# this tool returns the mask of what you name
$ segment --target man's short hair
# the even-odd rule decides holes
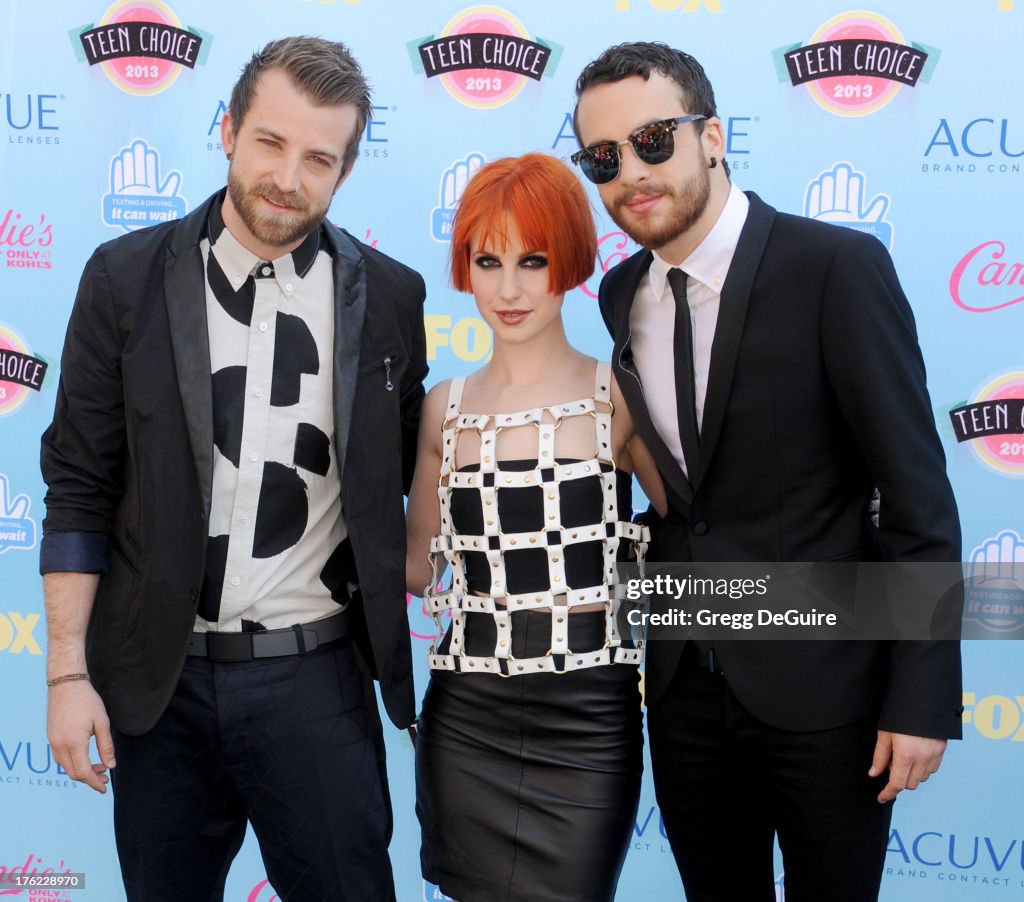
[[[672,80],[679,87],[685,112],[712,118],[718,115],[712,86],[702,66],[693,56],[660,42],[632,42],[611,46],[583,69],[576,83],[576,103],[573,113],[573,127],[576,138],[582,146],[578,125],[579,99],[585,91],[600,84],[617,82],[632,76],[638,76],[648,81],[654,71]],[[704,127],[704,120],[693,123],[697,133],[702,134]],[[726,176],[730,170],[723,160]]]
[[[470,180],[458,204],[451,239],[451,273],[453,286],[459,291],[470,292],[471,247],[474,239],[503,252],[514,229],[526,250],[548,254],[549,293],[561,294],[583,283],[594,272],[596,253],[596,230],[587,197],[577,177],[564,163],[544,153],[529,153],[517,158],[503,158],[484,165]]]
[[[308,96],[314,105],[327,106],[355,105],[357,115],[355,131],[345,150],[342,162],[342,176],[350,169],[358,153],[358,146],[371,112],[370,88],[359,65],[344,44],[310,36],[295,36],[272,41],[255,53],[245,66],[231,93],[229,108],[235,130],[239,129],[248,110],[262,74],[268,69],[277,68],[285,72],[296,89]]]

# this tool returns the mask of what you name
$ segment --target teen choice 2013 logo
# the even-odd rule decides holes
[[[23,404],[31,391],[39,392],[42,388],[48,367],[48,362],[32,355],[27,345],[14,330],[0,323],[0,417],[13,413]]]
[[[213,37],[194,27],[184,28],[172,9],[159,0],[117,0],[104,14],[99,24],[89,24],[72,30],[70,34],[77,59],[92,66],[99,65],[111,82],[126,93],[137,95],[152,95],[166,90],[177,80],[182,68],[194,69],[196,65],[205,63]]]
[[[807,43],[782,47],[773,51],[779,80],[795,86],[804,86],[816,102],[831,114],[847,117],[864,116],[876,112],[890,102],[903,87],[915,88],[919,81],[928,82],[940,56],[940,50],[917,43],[908,44],[894,24],[878,13],[867,11],[848,11],[831,18],[814,33]]]
[[[982,462],[1003,475],[1014,477],[1024,477],[1024,371],[1019,370],[1000,374],[979,390],[973,402],[952,409],[949,414],[957,441],[961,443],[970,441],[972,449]]]
[[[439,36],[428,36],[411,41],[408,46],[414,71],[430,79],[436,77],[455,100],[469,107],[481,109],[494,109],[512,101],[530,80],[539,81],[543,76],[553,74],[562,51],[562,46],[538,37],[532,39],[523,24],[508,11],[492,6],[475,6],[459,12],[444,27]]]

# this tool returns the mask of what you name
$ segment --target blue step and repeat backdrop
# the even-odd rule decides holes
[[[582,66],[610,44],[633,39],[664,39],[702,59],[715,85],[735,181],[781,209],[872,232],[889,247],[917,317],[934,406],[963,520],[965,560],[974,566],[999,562],[1004,587],[1024,580],[1024,202],[1024,121],[1019,64],[1024,28],[1024,0],[877,0],[860,9],[843,0],[509,0],[497,6],[450,0],[4,0],[0,14],[0,819],[0,871],[84,871],[86,889],[44,897],[107,902],[123,898],[112,839],[111,800],[70,781],[53,760],[45,735],[45,632],[37,558],[44,490],[38,471],[38,438],[51,417],[64,331],[82,266],[96,243],[188,212],[224,182],[226,169],[218,131],[231,86],[248,54],[274,37],[307,32],[347,42],[374,85],[374,110],[353,175],[335,198],[331,219],[422,272],[429,288],[425,322],[433,381],[468,372],[489,355],[490,338],[469,297],[452,292],[445,275],[451,216],[467,175],[484,160],[536,150],[566,158],[575,148],[570,125],[574,81]],[[981,591],[968,594],[966,617],[977,640],[965,645],[964,742],[952,744],[940,775],[897,803],[888,849],[883,900],[1008,900],[1024,893],[1024,656],[1018,640],[1024,633],[1024,608]],[[648,779],[618,896],[622,901],[683,898]],[[392,850],[401,902],[445,898],[419,877],[411,747],[404,734],[387,729],[396,826]],[[566,300],[570,338],[589,353],[606,358],[611,348],[594,303],[600,274],[634,249],[601,211],[598,274]],[[227,897],[234,902],[273,902],[251,835],[229,874]],[[417,598],[407,603],[420,691],[426,683],[425,650],[432,627]]]

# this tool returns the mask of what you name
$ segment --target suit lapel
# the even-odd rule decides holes
[[[613,367],[636,430],[645,443],[661,474],[671,499],[673,495],[685,505],[689,505],[693,497],[693,489],[672,453],[666,445],[652,422],[640,380],[634,363],[630,341],[630,314],[638,285],[651,264],[652,256],[651,251],[642,251],[624,263],[608,287],[614,307],[614,332]],[[667,378],[672,378],[671,361],[666,361]]]
[[[706,474],[722,428],[736,364],[751,289],[774,222],[776,211],[762,201],[754,193],[749,193],[750,207],[722,291],[711,356],[707,389],[702,421],[700,463],[694,485],[697,489]]]
[[[206,307],[206,290],[202,255],[199,245],[212,203],[219,203],[223,196],[220,192],[180,222],[166,254],[163,285],[178,386],[205,512],[209,513],[212,490],[213,464],[213,430],[212,387],[208,325]]]
[[[367,305],[367,281],[364,259],[350,238],[325,222],[329,240],[333,246],[334,260],[335,317],[334,346],[334,373],[333,394],[336,453],[338,460],[338,470],[344,480],[344,466],[353,410],[359,366],[361,340]]]

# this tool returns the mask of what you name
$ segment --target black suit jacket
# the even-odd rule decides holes
[[[213,469],[212,385],[201,243],[211,205],[223,201],[223,191],[179,221],[132,233],[98,247],[85,268],[68,328],[54,420],[42,439],[42,471],[48,486],[43,552],[45,570],[48,537],[73,532],[107,542],[110,564],[100,583],[86,639],[90,672],[115,727],[128,734],[144,733],[156,722],[171,697],[183,665],[203,578]],[[334,428],[344,511],[362,594],[351,610],[359,646],[379,684],[390,720],[402,728],[415,718],[411,653],[405,608],[403,491],[411,484],[426,365],[422,310],[425,288],[420,275],[326,223],[333,257],[335,293]],[[386,386],[385,358],[389,358],[391,391]]]
[[[665,520],[655,517],[649,561],[959,561],[961,553],[958,516],[930,406],[913,317],[885,247],[859,232],[777,212],[751,193],[749,211],[721,296],[703,417],[699,465],[688,481],[654,428],[632,360],[628,318],[637,286],[651,263],[650,251],[639,252],[610,271],[602,281],[599,306],[615,341],[613,365],[628,406],[666,484],[671,509]],[[818,730],[876,716],[881,730],[949,738],[960,734],[961,684],[959,646],[957,642],[744,642],[714,643],[727,680],[740,701],[762,721],[790,730]],[[647,645],[647,699],[654,706],[675,671],[683,643],[656,640]],[[882,491],[882,516],[877,534],[866,512],[874,486]],[[666,378],[672,379],[673,361],[665,361]]]

